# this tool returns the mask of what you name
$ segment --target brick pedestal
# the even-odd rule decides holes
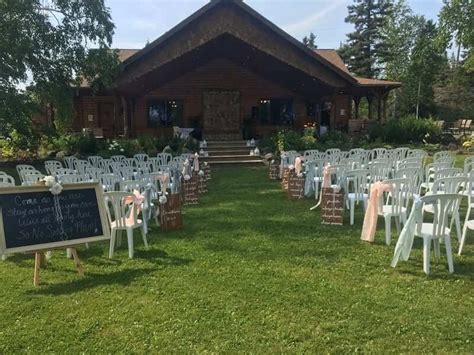
[[[295,173],[293,172],[292,172],[289,177],[288,186],[288,198],[291,200],[297,200],[304,199],[304,195],[305,177],[297,177]]]
[[[183,179],[182,187],[183,191],[183,204],[186,205],[191,205],[198,204],[198,176],[194,175],[188,180],[187,181]]]
[[[277,180],[279,177],[279,165],[277,164],[270,164],[269,167],[269,176],[270,180]]]

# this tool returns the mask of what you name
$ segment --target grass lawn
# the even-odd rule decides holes
[[[289,202],[277,182],[269,182],[264,168],[216,168],[207,194],[198,206],[186,207],[184,211],[185,229],[164,234],[156,226],[149,235],[151,250],[145,250],[139,240],[135,260],[127,259],[126,242],[110,261],[105,243],[92,245],[90,249],[79,251],[87,274],[81,279],[63,252],[56,251],[47,269],[42,272],[42,286],[36,290],[32,286],[33,258],[27,255],[17,255],[0,264],[0,353],[29,352],[195,352],[355,352],[474,352],[474,236],[468,239],[463,256],[454,256],[455,274],[448,274],[446,258],[432,262],[432,275],[426,277],[422,270],[421,244],[418,240],[410,260],[393,269],[389,266],[395,245],[385,247],[383,224],[381,220],[374,245],[359,241],[363,215],[360,208],[354,226],[341,226],[321,226],[318,211],[308,211],[314,200]],[[453,238],[454,250],[459,245]]]

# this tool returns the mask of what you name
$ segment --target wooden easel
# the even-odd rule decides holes
[[[44,266],[46,262],[46,258],[45,251],[36,251],[35,254],[35,261],[33,281],[33,285],[37,287],[39,286],[40,278],[40,272],[41,266]],[[81,277],[84,276],[84,272],[80,262],[76,247],[69,247],[69,248],[71,252],[76,269],[77,269],[78,273]]]

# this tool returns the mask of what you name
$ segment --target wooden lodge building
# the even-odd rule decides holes
[[[105,137],[122,135],[133,137],[144,134],[161,136],[173,134],[173,126],[193,128],[208,140],[238,139],[263,136],[283,128],[302,129],[309,121],[333,129],[346,130],[351,123],[358,122],[358,108],[361,98],[366,97],[369,103],[369,118],[384,119],[387,94],[391,89],[399,87],[401,83],[355,77],[348,70],[335,50],[327,49],[310,50],[240,0],[211,0],[209,3],[160,37],[142,49],[118,49],[121,72],[114,86],[104,92],[94,93],[86,84],[76,90],[74,128],[80,130],[84,128],[102,132]]]

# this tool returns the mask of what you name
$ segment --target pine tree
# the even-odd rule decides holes
[[[348,39],[347,46],[341,46],[340,51],[341,55],[346,61],[351,71],[357,75],[368,77],[377,77],[382,69],[382,58],[387,54],[387,48],[384,35],[382,29],[385,22],[392,12],[393,8],[391,0],[354,0],[354,4],[348,6],[349,15],[346,17],[345,21],[354,25],[355,31],[347,35]]]
[[[304,45],[313,50],[316,49],[317,49],[316,40],[316,35],[312,32],[308,35],[310,36],[305,36],[302,41]]]

